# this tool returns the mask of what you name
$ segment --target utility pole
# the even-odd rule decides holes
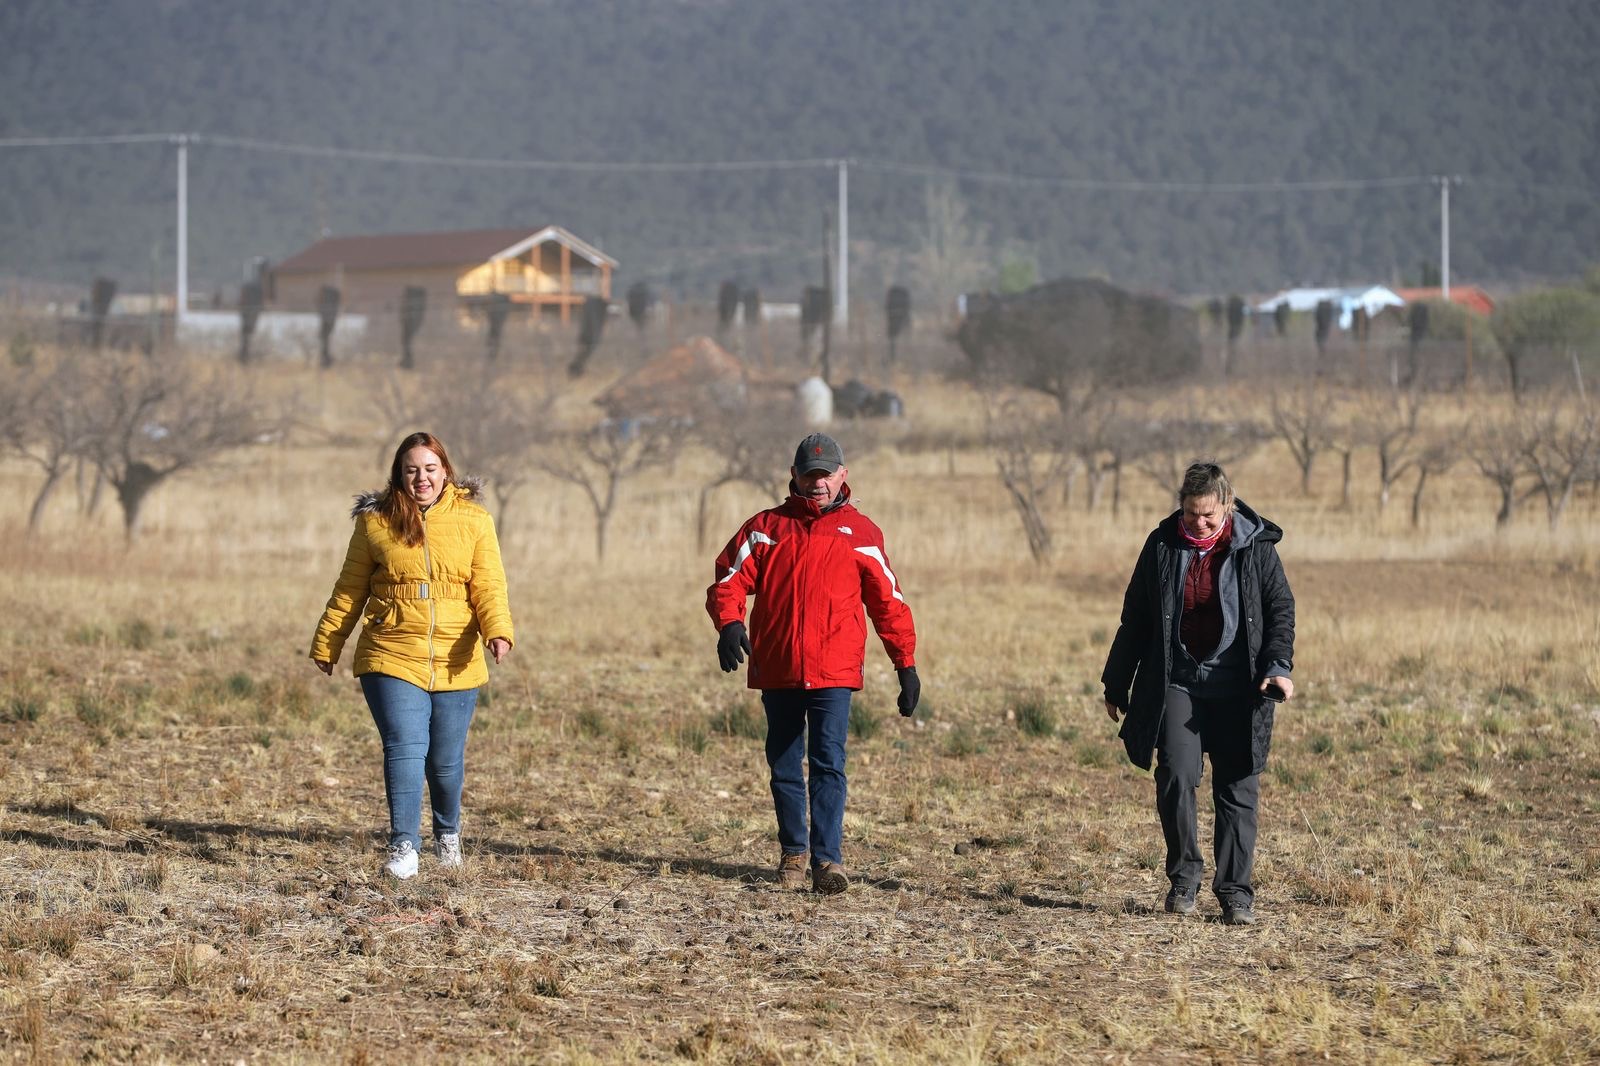
[[[1440,186],[1440,229],[1441,237],[1440,274],[1442,298],[1447,304],[1450,300],[1450,216],[1449,195],[1451,185],[1460,182],[1459,176],[1440,175],[1437,179]]]
[[[837,161],[838,173],[838,215],[837,274],[834,323],[842,328],[848,327],[849,305],[848,287],[849,281],[848,229],[848,159],[841,159]]]
[[[174,329],[175,336],[181,327],[188,307],[187,188],[187,165],[190,134],[178,134],[175,139],[177,150],[177,189],[176,286]]]

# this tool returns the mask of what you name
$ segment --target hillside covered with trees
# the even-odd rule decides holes
[[[874,300],[897,279],[923,290],[991,283],[1005,264],[1037,276],[1096,275],[1138,288],[1180,292],[1247,291],[1286,283],[1409,279],[1438,254],[1438,189],[1431,185],[1284,191],[1149,188],[1138,183],[1215,183],[1463,175],[1453,192],[1454,278],[1494,284],[1575,274],[1600,254],[1600,9],[1590,0],[1421,0],[1417,2],[1092,0],[814,0],[801,4],[722,0],[498,0],[216,4],[210,0],[13,0],[0,7],[0,137],[180,131],[314,145],[487,158],[598,162],[850,158],[852,265],[857,298]],[[620,280],[701,295],[726,276],[788,298],[821,279],[824,213],[833,209],[837,175],[827,166],[703,173],[473,168],[287,154],[203,141],[190,150],[191,269],[196,289],[236,284],[249,257],[285,258],[320,235],[562,223],[622,261]],[[124,278],[124,289],[171,285],[175,151],[151,144],[0,150],[0,274],[86,284],[97,272]],[[883,165],[1125,183],[1116,189],[964,179]]]

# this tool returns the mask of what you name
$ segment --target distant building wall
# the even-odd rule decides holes
[[[258,318],[251,348],[253,354],[308,358],[319,351],[320,318],[317,314],[266,310]],[[239,338],[240,317],[237,311],[191,311],[184,315],[177,331],[178,343],[186,348],[237,352]],[[346,314],[341,311],[329,342],[336,358],[361,351],[366,341],[368,324],[367,315]]]
[[[275,277],[275,291],[271,306],[286,311],[312,311],[316,309],[318,292],[323,285],[333,285],[341,291],[341,310],[370,315],[398,315],[403,290],[410,285],[420,285],[428,291],[427,315],[448,310],[453,315],[457,301],[457,280],[468,268],[397,268],[355,271],[324,271],[304,274],[279,272]]]

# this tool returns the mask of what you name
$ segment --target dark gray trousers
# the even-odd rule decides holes
[[[1213,845],[1215,865],[1213,891],[1224,904],[1253,904],[1252,871],[1256,840],[1259,777],[1251,772],[1250,695],[1224,700],[1198,698],[1179,688],[1167,689],[1155,777],[1157,804],[1167,847],[1166,874],[1174,886],[1190,892],[1199,886],[1204,867],[1197,827],[1197,791],[1203,772],[1203,754],[1211,754],[1215,822]]]

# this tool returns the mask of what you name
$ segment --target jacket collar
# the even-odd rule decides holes
[[[482,477],[469,475],[458,478],[446,484],[438,498],[428,509],[428,513],[435,513],[451,504],[456,499],[475,500],[482,495],[484,481]],[[360,493],[355,497],[351,513],[352,518],[367,514],[375,514],[380,512],[387,497],[388,488]]]
[[[1241,499],[1235,499],[1234,529],[1229,545],[1230,551],[1239,551],[1256,542],[1273,543],[1281,541],[1283,531],[1279,526],[1260,515]],[[1180,508],[1168,516],[1157,527],[1163,534],[1165,542],[1172,548],[1188,551],[1188,546],[1183,540],[1179,531],[1182,513]]]
[[[796,483],[791,479],[789,486],[790,494],[780,509],[795,517],[807,520],[812,520],[851,505],[851,490],[848,483],[844,484],[835,499],[826,505],[818,505],[814,500],[799,495]]]

